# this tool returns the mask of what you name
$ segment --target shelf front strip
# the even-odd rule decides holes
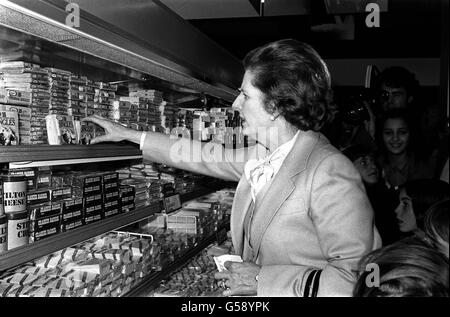
[[[7,146],[1,148],[0,154],[0,163],[27,162],[57,160],[87,159],[111,157],[137,156],[141,156],[142,152],[135,146],[131,144],[96,144],[94,145],[41,145],[37,146],[29,145]]]
[[[9,169],[20,168],[27,168],[45,166],[67,165],[74,164],[92,163],[99,162],[103,162],[123,160],[142,159],[143,157],[141,154],[136,156],[123,156],[113,157],[91,158],[79,159],[57,160],[39,161],[35,161],[19,162],[9,163]]]

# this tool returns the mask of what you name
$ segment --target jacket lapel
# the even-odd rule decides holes
[[[243,175],[240,180],[236,189],[235,195],[233,203],[230,221],[231,225],[231,233],[233,245],[235,249],[236,254],[242,255],[243,250],[244,236],[244,222],[245,216],[249,208],[252,199],[251,196],[251,189],[250,185],[246,179],[245,175]]]
[[[305,170],[310,155],[319,138],[319,133],[311,131],[300,131],[296,141],[292,149],[287,156],[280,169],[276,175],[269,189],[268,189],[261,202],[257,204],[255,212],[257,213],[252,224],[252,242],[254,253],[254,262],[257,259],[262,239],[265,232],[276,214],[279,210],[281,206],[292,193],[295,189],[295,184],[294,182],[295,176]]]
[[[244,247],[244,221],[252,200],[251,195],[251,187],[246,178],[245,173],[243,173],[237,186],[233,202],[230,223],[230,228],[233,245],[235,249],[236,254],[242,255]],[[257,144],[248,149],[249,154],[247,159],[259,159],[264,157],[267,153],[266,148],[259,144]]]

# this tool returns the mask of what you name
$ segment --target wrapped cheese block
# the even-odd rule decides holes
[[[42,285],[35,285],[38,286],[43,286],[47,288],[56,289],[64,289],[70,291],[77,291],[80,293],[88,293],[93,289],[94,285],[93,283],[86,283],[79,281],[62,277],[56,277],[46,282]]]
[[[31,284],[41,278],[41,275],[37,275],[22,273],[14,273],[10,275],[10,276],[2,278],[1,281],[5,283],[9,283],[23,285]]]
[[[100,275],[102,277],[107,275],[113,271],[114,261],[103,259],[88,259],[90,260],[85,260],[77,262],[68,263],[65,267],[66,272],[70,270],[88,272]]]
[[[58,254],[52,254],[36,259],[33,263],[35,266],[49,268],[54,268],[61,265],[64,265],[70,262],[69,260],[62,257]]]
[[[9,294],[13,292],[21,286],[19,284],[9,283],[4,282],[0,281],[0,297],[7,297],[8,295]]]
[[[53,276],[61,274],[61,269],[57,268],[49,268],[37,266],[26,265],[15,270],[15,273],[31,274],[36,275],[44,275]]]
[[[27,297],[73,297],[77,296],[76,292],[71,291],[66,289],[57,289],[41,287],[30,287],[29,289],[24,292],[20,295],[18,296],[22,297],[26,296]]]
[[[100,279],[100,275],[94,273],[83,271],[70,270],[61,275],[65,278],[68,279],[85,283],[89,283],[93,281],[97,281]]]
[[[62,258],[74,261],[83,260],[88,258],[89,254],[88,252],[82,249],[76,248],[71,248],[69,247],[54,253],[53,254],[53,255],[62,257]]]
[[[131,260],[131,252],[128,250],[115,249],[111,249],[105,248],[107,249],[100,250],[96,250],[90,253],[90,256],[94,258],[95,259],[105,259],[122,262],[123,263],[129,263]]]

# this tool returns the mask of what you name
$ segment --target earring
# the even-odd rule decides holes
[[[275,119],[275,118],[272,114],[270,117],[271,122],[272,121],[276,120]]]

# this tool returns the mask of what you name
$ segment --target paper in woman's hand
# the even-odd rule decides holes
[[[227,270],[224,265],[224,263],[228,261],[239,262],[243,262],[241,256],[237,255],[223,254],[225,255],[218,256],[214,256],[214,260],[216,264],[218,271],[221,272],[225,270]]]

